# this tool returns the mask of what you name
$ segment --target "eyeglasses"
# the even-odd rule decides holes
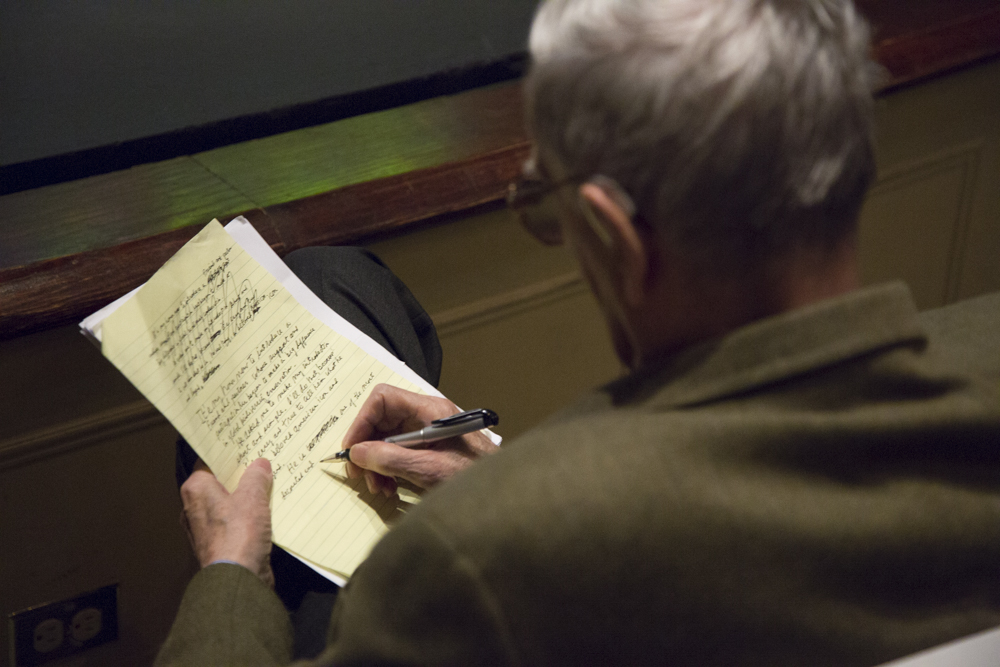
[[[574,184],[581,181],[580,177],[572,176],[556,181],[551,180],[539,172],[532,157],[525,162],[520,177],[508,186],[507,204],[518,216],[526,231],[542,243],[551,246],[563,244],[563,236],[558,212],[553,201],[547,196],[564,186]],[[627,216],[637,225],[643,225],[642,219],[636,215],[636,207],[632,198],[615,180],[599,174],[595,174],[584,180],[597,184],[604,189]],[[588,218],[595,232],[600,234],[602,229],[599,224],[593,222],[592,218]]]
[[[569,178],[558,181],[551,181],[538,171],[532,158],[524,164],[521,176],[508,186],[507,204],[518,216],[526,231],[542,243],[551,246],[563,244],[562,232],[555,205],[547,196],[559,188],[574,182],[575,178]]]

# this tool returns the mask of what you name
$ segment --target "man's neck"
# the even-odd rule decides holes
[[[860,285],[855,241],[853,237],[832,250],[805,248],[794,251],[780,263],[769,282],[775,298],[775,313],[790,311],[858,289]]]
[[[809,248],[795,249],[768,267],[756,279],[728,280],[701,277],[696,273],[685,269],[683,263],[671,263],[670,272],[657,291],[655,305],[634,319],[641,347],[632,364],[638,368],[676,353],[694,344],[723,335],[756,320],[790,311],[855,290],[859,287],[855,244],[852,238],[832,250]]]

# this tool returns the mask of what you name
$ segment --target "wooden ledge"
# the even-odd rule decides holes
[[[466,160],[345,187],[327,193],[261,209],[241,212],[280,256],[306,246],[344,244],[391,231],[439,216],[499,201],[505,196],[508,183],[516,177],[531,148],[526,139],[512,146]],[[149,279],[150,275],[201,229],[200,224],[108,247],[0,271],[0,338],[9,338],[77,321]]]
[[[302,184],[345,149],[335,142],[316,150],[323,129],[312,128],[194,156],[183,178],[159,163],[62,185],[0,197],[0,241],[0,290],[0,340],[75,322],[148,279],[151,274],[212,217],[227,220],[242,212],[281,256],[300,247],[357,242],[449,214],[500,201],[530,149],[521,122],[520,86],[516,83],[484,89],[332,124],[354,143],[344,157],[355,164],[353,172]],[[875,56],[890,74],[885,91],[1000,54],[1000,6],[993,0],[857,0],[875,28]],[[413,135],[395,134],[404,120],[409,132],[440,135],[447,145],[439,149],[413,148],[407,141]],[[12,220],[12,214],[34,213],[36,221],[44,218],[32,208],[39,198],[43,201],[45,226]],[[287,168],[287,182],[265,181],[272,164]],[[83,216],[76,201],[60,197],[59,192],[75,191],[92,207]],[[248,176],[237,168],[256,156],[264,166]],[[199,200],[179,215],[175,210],[185,195]],[[100,232],[76,247],[69,242],[94,230]],[[358,126],[371,135],[357,140]],[[156,214],[135,216],[135,210],[150,211]],[[281,147],[269,153],[274,141]],[[59,247],[74,247],[60,254]]]
[[[857,5],[870,21],[874,30],[874,57],[890,74],[882,93],[1000,54],[1000,3],[990,0],[856,0]]]

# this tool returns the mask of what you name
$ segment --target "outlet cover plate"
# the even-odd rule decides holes
[[[112,584],[69,599],[48,603],[13,613],[8,620],[10,655],[11,667],[30,667],[68,656],[118,638],[118,607],[117,602],[118,584]]]

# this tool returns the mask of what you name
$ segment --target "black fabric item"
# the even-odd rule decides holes
[[[332,309],[402,360],[420,376],[436,387],[440,378],[442,352],[432,320],[402,281],[371,252],[355,247],[311,247],[294,251],[285,257],[285,262],[298,277]]]
[[[430,384],[437,386],[441,373],[442,352],[432,320],[406,286],[377,256],[362,248],[344,246],[303,248],[284,257],[285,263],[303,282],[333,310],[404,362]],[[276,582],[275,591],[292,616],[295,633],[295,659],[313,657],[324,647],[330,615],[339,587],[310,569],[281,548],[274,547],[270,556]],[[175,473],[179,487],[189,477],[198,456],[183,438],[177,440]]]
[[[293,659],[312,659],[320,654],[326,645],[327,633],[329,629],[332,610],[337,598],[337,593],[320,593],[312,591],[307,591],[304,596],[298,608],[291,616],[294,633]]]

